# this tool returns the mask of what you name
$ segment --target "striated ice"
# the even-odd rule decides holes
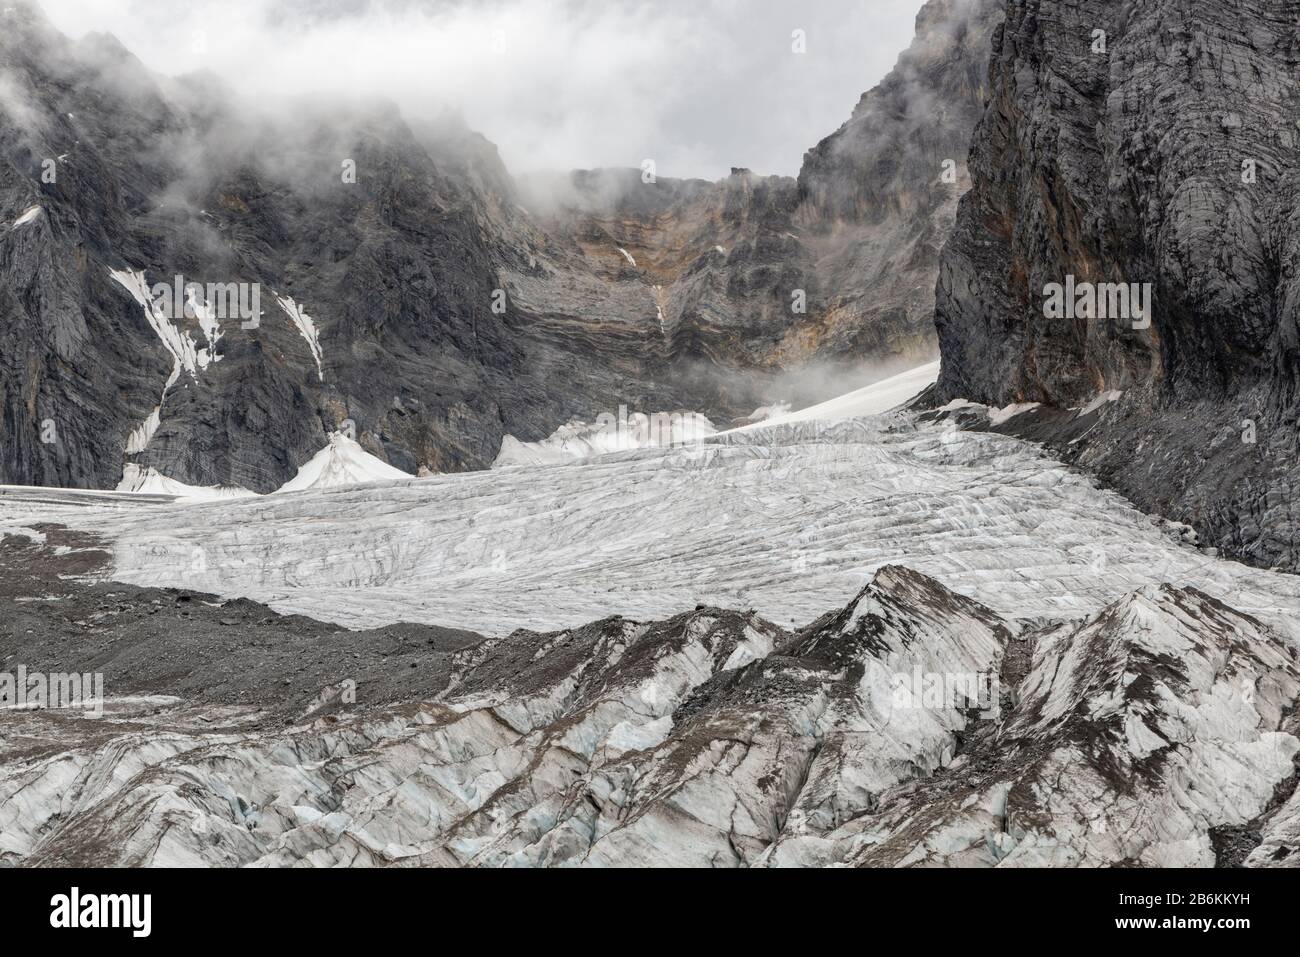
[[[141,502],[135,509],[74,493],[12,490],[0,498],[0,522],[61,522],[99,534],[112,544],[115,577],[134,583],[198,588],[265,601],[277,609],[361,626],[410,619],[500,635],[516,627],[567,628],[615,613],[641,619],[665,618],[697,603],[749,610],[785,625],[808,622],[857,592],[885,564],[906,564],[1011,618],[1084,617],[1141,586],[1168,582],[1195,587],[1289,631],[1300,607],[1300,580],[1207,556],[1186,544],[1169,528],[1024,441],[994,434],[955,431],[892,415],[837,422],[808,422],[746,430],[685,447],[635,450],[561,464],[415,479],[364,467],[353,470],[334,443],[301,484],[329,475],[372,484],[183,507]],[[196,574],[187,560],[196,546],[206,555],[205,572]]]

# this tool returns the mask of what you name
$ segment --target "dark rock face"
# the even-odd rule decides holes
[[[935,317],[944,361],[938,396],[991,403],[1038,402],[1064,409],[1080,406],[1104,391],[1124,391],[1086,436],[1057,445],[1069,458],[1094,471],[1140,505],[1193,524],[1215,544],[1255,562],[1296,568],[1299,531],[1291,508],[1300,471],[1296,467],[1297,304],[1295,270],[1297,99],[1294,5],[1280,0],[1047,4],[1031,0],[1012,0],[994,39],[990,99],[970,152],[973,187],[964,199],[941,265]],[[1148,322],[1113,307],[1049,318],[1043,291],[1070,278],[1079,284],[1149,284],[1153,303]]]
[[[491,144],[454,119],[413,127],[384,103],[300,103],[289,118],[240,103],[210,76],[159,79],[111,36],[72,43],[23,2],[5,8],[0,49],[0,482],[103,488],[116,485],[130,461],[180,481],[274,490],[325,444],[327,432],[348,427],[367,450],[405,471],[479,469],[493,462],[505,433],[536,441],[568,420],[628,408],[648,412],[693,409],[724,423],[776,398],[817,399],[841,386],[806,373],[827,363],[854,376],[879,359],[913,362],[934,349],[927,316],[937,248],[962,183],[940,183],[943,158],[963,156],[980,100],[994,0],[932,0],[918,21],[918,40],[891,77],[864,98],[851,122],[810,153],[800,181],[739,171],[719,184],[642,179],[640,170],[574,174],[558,202],[533,210],[536,183],[514,183]],[[174,280],[259,287],[262,316],[256,329],[228,317],[209,330],[200,315],[182,315],[161,329],[112,272],[135,273],[143,288]],[[794,369],[808,394],[772,396],[775,380]],[[792,308],[800,290],[807,310]]]
[[[348,110],[304,108],[287,125],[237,112],[221,91],[197,80],[166,88],[111,39],[73,45],[20,6],[1,40],[7,92],[3,125],[5,208],[17,212],[40,205],[39,218],[0,235],[3,292],[4,481],[109,488],[121,477],[127,438],[162,400],[161,423],[136,461],[182,481],[273,490],[349,419],[366,448],[405,470],[475,468],[492,461],[505,428],[536,433],[581,398],[619,394],[622,378],[596,357],[559,395],[543,387],[555,344],[532,337],[518,311],[493,312],[502,248],[487,228],[485,192],[491,167],[471,178],[465,166],[485,161],[466,132],[429,151],[389,106],[362,103]],[[257,329],[224,320],[208,366],[166,385],[173,362],[138,302],[110,276],[110,270],[142,270],[151,285],[181,275],[188,281],[260,284],[263,316]],[[322,362],[319,374],[313,352],[276,297],[292,298],[319,323]],[[175,327],[201,345],[206,341],[197,319],[177,317]],[[345,158],[357,166],[355,184],[340,175]],[[56,163],[53,183],[41,178],[47,157]]]
[[[718,183],[657,178],[648,183],[640,170],[585,170],[561,177],[531,176],[522,181],[523,204],[537,215],[540,226],[552,243],[552,268],[543,283],[521,284],[521,296],[547,310],[564,311],[581,296],[578,286],[596,277],[605,307],[646,317],[659,333],[650,348],[667,362],[719,364],[741,371],[777,371],[783,364],[777,353],[782,340],[807,317],[793,308],[793,292],[813,288],[813,264],[792,224],[800,200],[796,184],[791,178],[758,176],[740,168]]]
[[[220,91],[193,84],[165,89],[112,39],[93,39],[77,46],[47,29],[37,15],[21,7],[9,14],[0,44],[6,86],[2,173],[7,210],[42,209],[33,223],[8,227],[0,240],[4,285],[4,481],[110,487],[121,477],[127,438],[160,402],[173,362],[138,302],[110,276],[110,270],[143,270],[150,284],[182,275],[187,281],[260,284],[263,316],[257,330],[224,319],[206,369],[181,372],[162,402],[160,426],[136,460],[186,482],[232,483],[263,491],[278,487],[321,442],[322,434],[352,419],[363,442],[399,466],[466,467],[491,459],[507,412],[534,402],[517,373],[526,354],[508,318],[487,320],[497,282],[490,249],[457,181],[442,173],[393,111],[378,106],[327,118],[306,108],[287,129],[232,115]],[[321,376],[308,346],[276,296],[291,297],[322,320],[325,344]],[[201,344],[206,340],[197,319],[177,317],[175,327]],[[343,183],[341,158],[356,160],[358,183]]]
[[[848,123],[808,152],[799,180],[802,204],[796,221],[804,227],[825,299],[815,333],[806,337],[820,354],[916,355],[923,348],[933,355],[934,282],[941,248],[952,229],[959,197],[969,186],[968,145],[989,94],[987,67],[991,37],[1003,16],[1003,0],[930,0],[917,16],[917,39],[885,80],[862,98]]]

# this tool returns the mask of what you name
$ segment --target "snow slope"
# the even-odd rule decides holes
[[[411,479],[410,475],[386,463],[362,449],[360,445],[343,433],[335,432],[330,435],[328,444],[301,468],[296,476],[277,490],[276,494],[337,488],[369,483]]]
[[[905,403],[938,379],[939,363],[934,362],[886,379],[840,397],[794,412],[784,405],[760,408],[753,413],[754,423],[719,434],[707,417],[696,413],[643,415],[628,423],[623,415],[618,423],[594,424],[575,422],[563,426],[544,441],[526,443],[506,435],[494,467],[555,464],[621,451],[698,442],[711,436],[732,434],[809,421],[833,422],[851,418],[876,415],[890,411]],[[654,426],[657,419],[672,421],[669,428]]]
[[[254,492],[241,487],[229,486],[216,486],[202,487],[185,484],[167,477],[151,467],[143,467],[129,462],[124,468],[123,478],[117,487],[117,491],[124,492],[174,496],[181,499],[216,500],[256,496]]]
[[[775,426],[811,421],[836,421],[848,418],[878,415],[895,409],[913,398],[937,380],[941,363],[936,361],[894,376],[844,395],[795,412],[785,412],[733,431],[750,431]]]

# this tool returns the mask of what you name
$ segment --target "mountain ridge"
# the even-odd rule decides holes
[[[826,399],[845,375],[855,387],[877,376],[870,363],[907,363],[935,348],[926,313],[938,234],[958,187],[945,183],[921,190],[934,211],[916,231],[887,220],[811,227],[799,181],[738,173],[718,184],[635,183],[652,202],[621,210],[560,210],[548,225],[520,207],[522,191],[488,141],[452,118],[408,125],[391,106],[300,101],[288,119],[240,107],[210,74],[158,79],[112,37],[62,38],[25,1],[12,8],[0,47],[0,209],[44,207],[40,219],[0,234],[0,323],[10,344],[0,356],[1,481],[21,484],[113,488],[128,462],[188,485],[272,490],[287,481],[332,432],[352,426],[365,451],[405,472],[449,472],[490,466],[506,434],[537,442],[566,422],[618,409],[696,411],[727,423],[779,398]],[[182,275],[187,282],[260,285],[263,320],[256,330],[223,319],[215,343],[192,317],[179,317],[170,335],[208,349],[209,365],[169,382],[169,359],[145,307],[108,280],[111,271],[137,271],[146,288]],[[961,41],[929,43],[910,84],[936,83],[982,57],[973,38],[991,29],[993,3],[983,0]],[[946,120],[913,172],[937,183],[936,151],[960,156],[970,130]],[[931,0],[922,31],[967,8],[967,0]],[[881,270],[902,273],[888,295],[868,292]],[[317,338],[303,335],[296,311],[312,317]],[[821,175],[822,184],[861,172],[846,168]],[[970,91],[965,111],[972,126],[978,91]],[[898,130],[925,123],[913,115]]]

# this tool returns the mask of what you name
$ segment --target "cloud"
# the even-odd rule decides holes
[[[0,72],[0,116],[5,117],[27,136],[31,136],[40,132],[44,125],[40,114],[24,90],[19,87],[8,74]]]
[[[112,32],[150,68],[169,75],[208,69],[244,92],[262,96],[320,93],[333,97],[390,97],[411,119],[430,119],[452,106],[499,146],[511,171],[638,165],[654,158],[661,175],[718,178],[735,165],[766,173],[797,174],[803,152],[846,120],[860,95],[883,76],[909,42],[919,0],[661,0],[232,0],[222,4],[169,0],[40,0],[52,23],[74,37],[92,31]],[[792,32],[807,35],[807,54],[792,53]]]

